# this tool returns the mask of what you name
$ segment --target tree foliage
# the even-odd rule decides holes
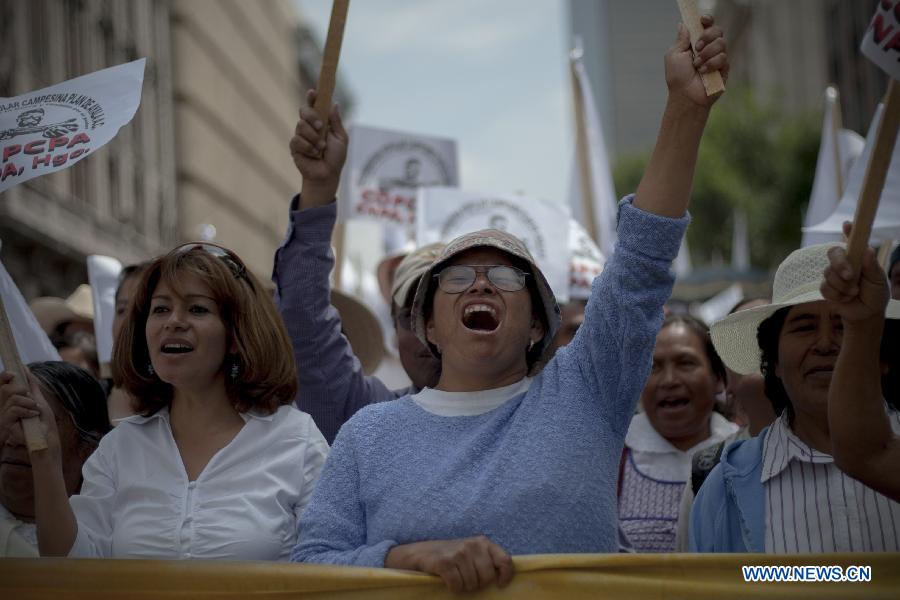
[[[803,215],[810,196],[819,144],[820,120],[818,115],[795,116],[779,111],[774,103],[762,103],[748,90],[732,89],[713,110],[701,144],[693,188],[690,208],[693,219],[687,235],[694,266],[709,264],[716,256],[730,261],[735,208],[747,213],[751,262],[753,266],[765,269],[774,268],[786,255],[799,246]],[[613,170],[616,188],[620,195],[635,190],[650,153],[620,159]]]

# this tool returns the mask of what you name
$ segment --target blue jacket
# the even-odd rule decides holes
[[[715,553],[729,552],[748,553],[765,553],[765,502],[764,487],[761,481],[763,443],[768,427],[753,438],[732,443],[726,448],[719,463],[710,474],[699,491],[692,508],[690,522],[690,550],[694,552]]]

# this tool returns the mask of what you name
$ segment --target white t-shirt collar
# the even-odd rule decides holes
[[[416,404],[428,412],[440,416],[450,417],[461,416],[474,416],[486,413],[500,406],[510,399],[528,391],[533,378],[526,377],[515,383],[504,387],[472,392],[450,392],[429,388],[425,388],[411,397]]]

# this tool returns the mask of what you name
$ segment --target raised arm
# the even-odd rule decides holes
[[[329,131],[326,140],[319,140],[323,124],[312,108],[316,93],[312,91],[307,96],[309,106],[303,107],[290,146],[294,162],[303,177],[302,190],[291,211],[289,228],[285,241],[276,252],[273,279],[276,285],[275,299],[291,339],[299,376],[299,391],[296,401],[297,407],[310,414],[330,444],[342,424],[360,408],[371,403],[392,399],[395,395],[376,378],[365,376],[342,330],[339,315],[331,304],[329,275],[334,265],[331,241],[336,215],[335,197],[347,150],[348,138],[336,107],[332,112]]]
[[[712,18],[704,17],[703,47],[696,63],[693,59],[686,29],[680,27],[676,42],[666,55],[666,78],[669,94],[656,145],[635,196],[620,203],[617,245],[603,272],[593,284],[592,295],[585,312],[585,320],[569,347],[560,350],[555,359],[563,380],[574,370],[590,389],[589,397],[601,406],[600,412],[623,437],[650,369],[655,338],[663,319],[662,307],[669,297],[674,283],[670,265],[676,256],[688,222],[686,212],[700,139],[714,98],[707,97],[697,68],[718,69],[727,74],[728,65],[722,32],[712,24]]]
[[[892,432],[881,389],[880,346],[884,325],[884,314],[889,295],[886,276],[877,263],[874,251],[867,247],[859,272],[852,267],[843,248],[836,247],[829,251],[830,265],[826,268],[821,289],[823,295],[841,316],[843,327],[842,343],[830,386],[828,400],[828,416],[833,456],[838,467],[859,481],[896,501],[900,501],[900,440]]]

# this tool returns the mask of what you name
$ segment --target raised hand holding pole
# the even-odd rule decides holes
[[[1,294],[0,296],[0,359],[2,359],[5,370],[14,374],[24,385],[28,386],[27,372],[20,359]],[[46,449],[48,446],[38,417],[32,417],[21,420],[29,453]]]

